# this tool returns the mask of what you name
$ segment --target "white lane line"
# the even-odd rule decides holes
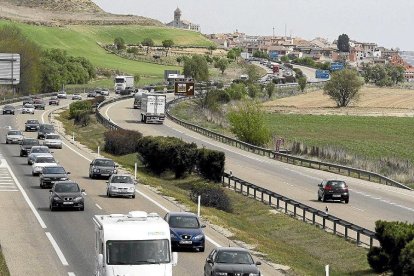
[[[72,272],[68,272],[68,276],[76,276],[76,274]]]
[[[98,209],[102,210],[103,209],[100,205],[96,204],[95,204]]]
[[[20,190],[9,190],[11,189],[7,190],[1,190],[0,188],[0,192],[17,192]]]
[[[62,252],[57,243],[53,237],[50,232],[46,232],[46,235],[53,247],[60,260],[62,264],[62,265],[67,266],[69,265],[65,257]]]
[[[350,207],[359,211],[363,212],[365,210],[352,206],[350,206]]]

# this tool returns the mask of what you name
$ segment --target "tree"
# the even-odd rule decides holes
[[[137,85],[141,78],[140,74],[136,73],[135,75],[134,73],[134,83]]]
[[[348,69],[344,69],[333,73],[331,79],[325,84],[324,89],[324,94],[328,95],[336,102],[338,107],[344,107],[348,105],[352,100],[357,100],[359,90],[362,86],[363,82],[360,78],[355,70]]]
[[[260,86],[259,86],[255,84],[252,83],[248,85],[248,88],[247,86],[249,96],[253,99],[257,97],[259,95],[260,91]]]
[[[253,52],[253,57],[260,58],[268,59],[267,58],[269,57],[267,53],[263,51],[262,51],[257,50]]]
[[[126,48],[125,42],[123,38],[122,37],[118,37],[114,39],[114,44],[117,50],[121,50]]]
[[[228,119],[230,124],[231,131],[241,140],[248,143],[260,146],[264,145],[268,142],[270,138],[270,134],[268,130],[265,125],[264,117],[264,113],[258,103],[251,101],[244,101],[229,111],[228,115]]]
[[[206,60],[203,56],[197,55],[193,55],[191,59],[190,58],[184,59],[184,65],[183,72],[186,77],[191,77],[198,81],[207,81],[209,77],[208,69],[208,65]]]
[[[228,67],[228,63],[227,59],[223,58],[219,59],[215,64],[215,68],[217,68],[222,72],[220,73],[224,74],[224,72],[227,68]]]
[[[150,38],[145,38],[142,42],[141,44],[144,46],[147,46],[147,54],[146,52],[147,56],[149,52],[149,48],[154,46],[154,41]]]
[[[349,42],[349,38],[347,34],[343,34],[338,37],[337,46],[338,50],[342,52],[349,52],[350,47]]]
[[[176,58],[177,63],[180,64],[181,64],[181,63],[183,59],[180,55],[179,57]]]
[[[248,64],[246,67],[245,72],[248,76],[249,82],[256,82],[260,78],[260,74],[258,69],[255,65],[251,64]]]
[[[169,39],[170,40],[163,40],[162,43],[163,47],[166,48],[166,57],[168,54],[169,47],[170,49],[174,44],[174,42],[173,41]]]
[[[288,56],[286,54],[285,56],[283,56],[279,59],[283,62],[289,62],[290,60]]]
[[[214,50],[218,49],[217,48],[217,46],[215,45],[211,45],[209,46],[208,47],[209,52],[210,50],[210,55],[212,55]]]
[[[302,92],[305,90],[307,84],[307,80],[305,76],[300,76],[302,77],[298,78],[298,83],[300,88]]]
[[[404,68],[401,66],[396,66],[389,64],[385,66],[377,64],[378,65],[364,65],[363,70],[363,74],[365,82],[367,83],[371,82],[380,87],[387,86],[391,86],[400,82],[404,82]]]
[[[272,82],[268,82],[270,83],[267,83],[265,89],[269,99],[271,99],[274,92],[275,86],[276,85]]]

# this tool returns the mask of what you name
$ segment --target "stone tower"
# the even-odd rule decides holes
[[[174,19],[175,27],[180,27],[181,23],[180,25],[181,19],[181,11],[177,6],[177,8],[174,12]]]

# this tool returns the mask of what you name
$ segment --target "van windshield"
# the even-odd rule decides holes
[[[166,239],[162,240],[145,240],[111,241],[107,241],[106,245],[107,251],[107,264],[112,265],[142,265],[151,264],[170,263],[170,254],[169,241]]]

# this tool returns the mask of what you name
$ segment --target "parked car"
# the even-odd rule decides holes
[[[180,248],[188,248],[197,249],[201,252],[204,252],[205,248],[205,236],[202,229],[206,225],[202,225],[199,220],[197,215],[192,213],[186,212],[170,212],[166,214],[164,218],[168,223],[170,227],[171,241],[172,249],[176,250]]]
[[[22,143],[21,141],[20,152],[20,157],[27,156],[33,146],[37,146],[39,145],[39,141],[37,139],[31,138],[23,138]]]
[[[67,95],[65,91],[59,91],[57,95],[57,98],[62,99],[67,99]]]
[[[38,131],[39,127],[39,125],[40,125],[38,120],[34,119],[30,119],[26,121],[25,126],[25,131]]]
[[[243,248],[235,247],[220,247],[212,250],[206,259],[204,267],[204,276],[219,275],[239,275],[260,276],[261,274],[258,265],[261,265],[261,262],[254,262],[254,261],[249,251]]]
[[[49,202],[49,207],[52,212],[57,208],[74,208],[84,212],[84,198],[83,193],[86,190],[81,189],[77,183],[72,181],[60,181],[55,183],[50,191]]]
[[[23,138],[23,133],[19,130],[9,130],[6,135],[6,144],[13,143],[21,143],[24,137]]]
[[[346,202],[344,203],[349,203],[349,193],[347,184],[343,181],[339,180],[325,180],[327,181],[323,181],[317,186],[319,187],[318,192],[318,201],[322,201],[324,202],[328,200],[338,200]]]
[[[22,110],[22,114],[33,114],[35,113],[35,109],[33,104],[26,103],[23,107]]]
[[[33,162],[32,167],[32,174],[33,176],[38,175],[42,172],[43,168],[47,166],[57,166],[58,164],[54,157],[52,156],[37,156]]]
[[[89,177],[93,179],[93,178],[102,177],[107,177],[109,178],[112,174],[116,174],[117,172],[116,166],[117,168],[117,166],[113,160],[104,158],[95,158],[90,164],[89,173]]]
[[[136,183],[134,179],[129,175],[123,175],[113,174],[111,176],[107,182],[107,195],[108,197],[117,196],[124,196],[132,198],[135,198],[135,185]]]
[[[49,100],[49,105],[56,105],[58,106],[60,102],[59,98],[56,96],[52,96]]]
[[[96,91],[90,91],[89,93],[88,91],[87,97],[93,97],[93,98],[97,96],[97,95]]]
[[[15,107],[11,105],[5,105],[3,108],[3,115],[8,114],[15,115]]]
[[[79,94],[73,94],[72,96],[72,100],[82,100],[82,96]]]
[[[36,98],[33,103],[35,109],[38,109],[45,110],[45,104],[43,100],[42,99]]]
[[[52,187],[55,182],[59,181],[65,181],[69,180],[69,176],[70,172],[66,172],[64,168],[61,166],[44,166],[40,175],[40,186],[41,188],[45,188]]]
[[[49,156],[53,157],[49,148],[45,146],[33,146],[30,150],[30,151],[28,155],[28,165],[32,165],[37,156]]]
[[[55,131],[53,125],[49,124],[40,124],[39,126],[37,138],[40,139],[44,139],[46,134],[50,133],[54,133]]]
[[[59,135],[54,133],[47,133],[43,142],[44,147],[45,146],[47,146],[50,148],[55,148],[62,149],[62,142]]]

